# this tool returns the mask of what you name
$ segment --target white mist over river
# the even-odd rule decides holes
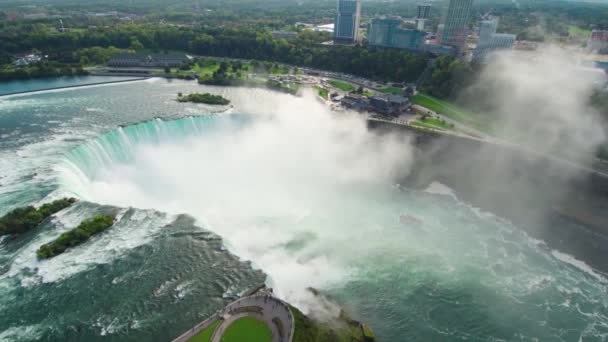
[[[0,254],[0,340],[168,340],[225,303],[229,297],[265,281],[276,288],[279,295],[305,310],[315,308],[305,289],[311,286],[329,294],[358,318],[369,323],[382,340],[484,340],[602,341],[608,338],[607,283],[603,275],[571,257],[549,249],[504,220],[462,203],[443,186],[435,182],[427,191],[408,190],[395,184],[412,164],[412,148],[407,138],[369,134],[362,117],[331,113],[310,94],[300,98],[268,91],[236,88],[204,88],[189,82],[150,81],[0,99],[0,125],[7,136],[1,142],[0,195],[2,214],[15,205],[72,194],[84,200],[41,229],[17,241],[1,241]],[[36,262],[33,252],[40,245],[104,206],[120,207],[121,218],[117,226],[92,241],[50,261]],[[173,102],[177,93],[203,90],[225,95],[235,103],[229,113],[210,115],[211,107]],[[41,304],[48,308],[47,314],[37,312]]]

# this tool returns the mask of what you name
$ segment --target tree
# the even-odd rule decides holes
[[[143,44],[137,39],[132,39],[130,44],[130,48],[134,50],[140,50],[144,48]]]
[[[171,68],[169,66],[165,66],[164,69],[165,74],[170,74],[171,72]]]

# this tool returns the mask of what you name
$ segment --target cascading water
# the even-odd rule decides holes
[[[209,116],[192,116],[181,119],[168,121],[156,119],[112,130],[73,149],[66,154],[64,159],[56,168],[61,175],[60,180],[64,182],[63,187],[67,192],[71,192],[80,197],[87,198],[82,185],[95,178],[109,166],[120,164],[130,164],[136,157],[136,148],[143,145],[156,146],[162,143],[178,143],[193,136],[217,131],[222,126],[230,126],[245,125],[248,121],[248,117],[241,115],[224,116],[220,118],[211,115]]]
[[[531,239],[509,223],[460,203],[447,190],[423,192],[401,189],[391,182],[391,173],[381,169],[403,165],[406,153],[381,154],[384,150],[398,151],[402,143],[366,135],[357,123],[325,121],[325,125],[306,126],[296,117],[257,120],[249,116],[214,116],[167,121],[158,120],[119,129],[86,144],[68,154],[70,170],[64,180],[79,178],[78,187],[71,180],[64,184],[92,202],[155,209],[174,214],[186,213],[194,216],[200,224],[223,237],[230,250],[265,271],[280,295],[306,310],[314,310],[315,304],[305,290],[309,286],[317,287],[333,295],[363,319],[370,322],[382,338],[395,341],[406,332],[423,340],[444,336],[481,339],[488,337],[509,339],[513,331],[526,326],[521,338],[566,336],[569,341],[579,329],[585,329],[587,337],[604,338],[607,319],[603,294],[607,284],[602,276],[564,265],[541,243]],[[377,160],[363,172],[351,172],[360,159]],[[357,153],[334,143],[342,139],[357,143]],[[308,130],[314,130],[317,141],[311,142]],[[549,298],[551,305],[538,307]],[[568,320],[569,328],[563,328],[564,320]],[[288,147],[278,145],[283,140]]]
[[[205,115],[210,109],[173,102],[176,92],[201,91],[196,83],[153,81],[31,96],[1,102],[0,126],[20,125],[23,140],[0,141],[2,156],[12,162],[0,165],[0,178],[0,203],[29,203],[47,196],[74,195],[84,200],[20,240],[0,243],[0,340],[27,341],[170,340],[222,306],[234,296],[266,280],[279,294],[303,309],[316,309],[305,288],[312,285],[333,296],[354,316],[370,324],[382,341],[483,340],[604,341],[608,336],[607,284],[603,274],[530,238],[508,222],[460,203],[446,188],[436,183],[425,191],[408,190],[394,184],[411,163],[409,143],[396,137],[378,137],[368,132],[364,121],[355,116],[331,114],[312,97],[297,98],[272,92],[237,88],[207,88],[231,99],[240,112],[252,115]],[[50,261],[36,261],[34,250],[96,212],[116,209],[120,214],[120,223],[100,236]],[[143,122],[117,128],[116,123]],[[38,183],[48,188],[39,196]],[[156,115],[179,120],[151,119]],[[36,182],[17,177],[31,175]],[[183,113],[198,115],[184,118]]]

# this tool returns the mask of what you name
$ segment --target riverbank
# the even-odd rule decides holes
[[[114,84],[139,81],[145,80],[151,77],[138,77],[136,78],[131,78],[119,80],[112,80],[96,82],[75,84],[58,86],[42,88],[23,90],[11,92],[3,93],[0,94],[0,98],[8,96],[19,95],[24,94],[35,93],[43,91],[48,91],[66,89],[70,89],[83,87],[88,86],[94,86],[110,84]],[[88,77],[101,77],[99,76],[85,76]]]

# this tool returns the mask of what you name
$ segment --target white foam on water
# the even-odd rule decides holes
[[[0,341],[24,341],[22,340],[30,341],[34,341],[40,339],[42,335],[43,330],[40,325],[29,325],[25,326],[17,326],[11,327],[1,332],[0,333]]]
[[[554,257],[564,263],[571,265],[602,282],[606,284],[606,278],[597,272],[590,266],[583,262],[568,254],[560,252],[556,250],[552,250],[551,253]]]
[[[118,212],[115,225],[81,245],[69,249],[65,252],[55,257],[45,260],[39,260],[36,255],[36,251],[41,245],[51,242],[63,233],[75,228],[79,224],[95,214],[78,204],[59,213],[52,219],[54,228],[37,235],[30,243],[17,253],[8,272],[0,276],[0,280],[12,277],[19,277],[22,286],[27,287],[41,283],[56,282],[88,269],[93,265],[110,263],[124,253],[132,249],[145,244],[154,239],[163,226],[173,221],[174,217],[161,214],[154,211],[144,211],[123,209]]]
[[[428,185],[428,186],[424,191],[424,192],[437,195],[442,195],[449,196],[455,199],[457,199],[457,198],[453,190],[449,187],[439,182],[435,181]]]
[[[270,96],[275,100],[272,107],[256,108],[256,122],[239,129],[231,125],[229,121],[217,121],[217,130],[197,131],[190,137],[179,137],[181,141],[171,142],[175,137],[167,136],[168,126],[197,125],[201,122],[189,118],[173,123],[150,123],[144,132],[156,132],[158,136],[151,136],[149,141],[123,141],[121,147],[133,149],[127,153],[133,162],[121,162],[111,157],[111,151],[94,144],[90,150],[95,151],[94,162],[109,161],[94,168],[97,175],[90,175],[73,163],[61,168],[63,188],[71,190],[80,197],[98,203],[156,209],[173,214],[187,213],[193,215],[201,225],[221,235],[230,251],[265,271],[278,293],[288,297],[298,297],[308,286],[323,287],[346,280],[351,271],[347,265],[329,256],[328,245],[317,251],[314,246],[305,246],[301,251],[291,251],[282,247],[293,241],[295,235],[309,231],[308,220],[331,211],[318,191],[347,191],[350,184],[389,185],[397,170],[406,170],[411,156],[406,142],[393,136],[379,138],[368,132],[364,118],[350,115],[336,118],[315,100],[268,92],[256,92],[255,96]],[[321,231],[319,239],[344,240],[345,232]],[[145,127],[138,127],[137,133],[140,138]],[[276,116],[277,112],[289,113],[285,116]],[[126,128],[124,134],[135,134]],[[114,149],[107,141],[105,148]]]
[[[306,288],[312,287],[324,289],[339,288],[351,280],[394,275],[377,274],[377,260],[407,268],[428,257],[433,260],[433,268],[427,271],[446,281],[458,282],[468,278],[471,269],[484,273],[482,281],[521,304],[524,297],[567,282],[548,260],[554,260],[540,246],[542,242],[532,239],[505,220],[461,202],[450,188],[436,181],[425,190],[428,194],[450,197],[435,208],[432,200],[423,208],[417,208],[416,194],[395,189],[394,172],[408,167],[408,142],[388,140],[384,146],[368,133],[363,120],[357,116],[328,114],[317,101],[272,93],[273,100],[265,98],[265,93],[256,90],[252,92],[258,106],[251,106],[241,97],[234,96],[238,108],[251,108],[255,119],[253,124],[235,127],[219,124],[211,130],[186,131],[178,138],[167,135],[170,126],[202,125],[197,119],[191,118],[173,123],[159,122],[146,126],[145,132],[154,132],[148,142],[140,139],[120,142],[130,156],[129,161],[112,158],[113,144],[103,150],[96,144],[89,161],[76,161],[61,170],[63,189],[69,189],[82,198],[98,203],[156,209],[173,214],[188,213],[195,217],[199,225],[220,235],[228,249],[268,275],[267,283],[274,288],[277,294],[307,312],[315,307]],[[422,220],[417,229],[405,229],[398,219],[404,213]],[[121,139],[135,132],[143,135],[141,127],[136,130],[123,129]],[[85,170],[92,163],[96,165],[94,175]],[[530,264],[531,259],[545,264]],[[397,193],[407,197],[396,200]]]

